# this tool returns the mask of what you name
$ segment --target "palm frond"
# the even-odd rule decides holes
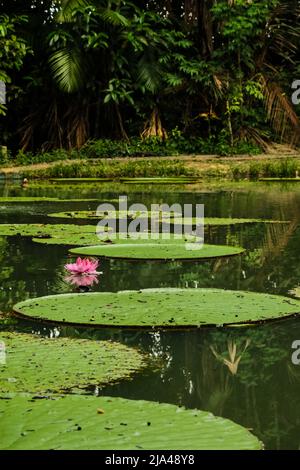
[[[78,8],[87,6],[90,3],[86,0],[61,0],[60,2],[60,6],[59,10],[56,15],[56,20],[60,23],[69,22],[73,21],[74,17],[73,15],[74,11]]]
[[[298,143],[300,139],[300,120],[294,109],[292,104],[280,86],[266,77],[262,75],[260,79],[260,82],[262,86],[262,90],[264,97],[264,105],[267,113],[267,117],[275,133],[280,137],[281,141],[294,145]]]
[[[114,26],[129,26],[130,23],[128,19],[119,12],[114,10],[109,9],[105,9],[101,14],[101,16],[105,22],[106,22]]]
[[[272,52],[293,63],[293,56],[298,50],[300,39],[300,31],[299,20],[300,10],[299,6],[291,9],[290,2],[280,2],[274,9],[266,31],[267,35],[267,41]]]
[[[82,57],[80,51],[77,49],[65,48],[54,52],[49,58],[49,62],[53,75],[59,86],[61,90],[70,93],[77,91],[82,85],[84,81],[84,76],[82,64]]]
[[[271,141],[267,132],[261,129],[260,129],[247,125],[249,126],[244,126],[239,129],[235,134],[238,141],[243,141],[252,143],[260,147],[262,151],[266,153],[270,151],[271,145]]]
[[[147,91],[154,93],[158,91],[160,87],[161,83],[161,75],[159,67],[155,61],[154,58],[149,56],[149,54],[144,54],[139,61],[137,65],[138,81]]]

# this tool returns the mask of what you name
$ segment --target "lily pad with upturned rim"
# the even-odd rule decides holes
[[[63,199],[48,197],[19,197],[15,196],[17,197],[0,197],[0,204],[3,203],[40,203],[49,202],[56,203],[61,202],[65,203],[70,202],[70,203],[83,202],[96,202],[99,200],[95,199]]]
[[[271,177],[267,178],[259,178],[259,181],[264,182],[300,182],[300,178],[294,178],[282,177],[284,178],[276,177]]]
[[[123,210],[107,211],[92,211],[89,210],[85,211],[68,211],[56,213],[51,213],[47,214],[48,217],[61,218],[74,219],[85,219],[100,220],[105,218],[109,219],[109,217],[113,218],[115,217],[121,219],[126,218],[130,219],[143,218],[147,218],[154,217],[159,219],[163,219],[169,216],[174,216],[174,213],[170,213],[158,211],[127,211]]]
[[[195,243],[186,244],[182,242],[180,243],[157,243],[149,241],[148,243],[117,244],[113,244],[105,246],[101,245],[76,248],[69,250],[71,253],[83,255],[96,256],[106,258],[110,258],[134,260],[159,260],[163,261],[170,260],[196,260],[235,256],[245,252],[244,248],[239,247],[216,245],[205,245],[201,248]]]
[[[108,178],[110,177],[104,178],[106,177],[100,178],[102,177],[96,178],[77,177],[79,178],[74,177],[76,178],[50,178],[49,181],[55,183],[86,183],[93,182],[91,183],[98,182],[111,182],[115,179],[113,178]]]
[[[101,211],[97,213],[97,211],[85,210],[87,211],[69,211],[47,214],[48,217],[72,219],[83,219],[100,220],[104,218],[110,219],[108,217],[126,218],[130,219],[155,217],[162,223],[181,224],[185,223],[187,225],[203,224],[207,226],[218,226],[262,223],[267,224],[271,224],[279,223],[284,224],[289,222],[284,221],[257,219],[233,218],[224,218],[210,217],[198,218],[184,217],[177,213],[164,211],[143,211],[139,213],[138,211]]]
[[[107,341],[94,341],[82,339],[63,338],[47,339],[42,337],[25,334],[5,332],[0,332],[0,341],[5,344],[6,362],[0,364],[0,393],[19,392],[42,393],[74,389],[78,390],[91,385],[106,385],[124,378],[129,378],[132,374],[145,366],[145,357],[136,350],[121,344]]]
[[[96,226],[90,225],[57,224],[0,224],[0,236],[18,236],[43,237],[43,236],[47,239],[52,236],[61,237],[67,237],[77,235],[79,240],[82,235],[88,234],[95,235],[96,230]],[[99,227],[99,232],[101,229]]]
[[[264,224],[285,224],[289,223],[288,221],[257,219],[230,218],[215,218],[211,217],[197,218],[196,217],[192,218],[186,218],[182,219],[181,217],[176,217],[170,218],[170,223],[175,225],[178,224],[182,224],[183,219],[186,225],[190,225],[203,224],[204,222],[204,226],[225,226],[236,225],[257,224],[259,223]]]
[[[173,177],[131,177],[133,178],[127,177],[121,177],[120,179],[121,183],[126,184],[194,184],[200,181],[202,178],[191,176],[177,176]]]
[[[211,326],[226,326],[253,323],[258,323],[287,317],[300,313],[300,300],[293,299],[275,295],[238,291],[231,291],[216,289],[182,289],[170,288],[168,289],[149,289],[138,291],[129,291],[76,294],[64,294],[27,300],[14,306],[14,311],[25,318],[52,322],[110,327],[121,327],[146,329],[157,328],[197,328]]]
[[[206,411],[184,409],[174,405],[143,401],[136,401],[113,397],[70,396],[39,399],[24,396],[8,398],[1,397],[0,404],[0,430],[1,438],[0,449],[7,450],[154,450],[262,450],[262,443],[245,428],[227,419],[217,417]]]
[[[93,229],[94,233],[86,232],[88,233],[52,233],[50,238],[33,238],[34,242],[50,245],[55,245],[92,246],[105,246],[117,244],[149,244],[157,243],[178,244],[185,243],[188,241],[192,242],[196,240],[196,237],[187,235],[174,239],[172,234],[168,234],[169,239],[167,240],[162,238],[162,234],[159,234],[159,237],[156,241],[150,238],[150,233],[146,233],[149,238],[144,239],[142,238],[137,238],[128,234],[124,233],[125,237],[121,237],[117,233],[115,237],[109,232],[101,233],[96,235],[96,225]],[[87,228],[92,226],[83,226]]]

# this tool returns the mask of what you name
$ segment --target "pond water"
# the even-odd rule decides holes
[[[292,343],[300,338],[300,317],[258,326],[181,331],[150,332],[89,329],[51,326],[14,319],[0,324],[2,330],[34,332],[46,336],[56,335],[96,339],[111,339],[139,348],[152,356],[155,364],[136,376],[132,380],[96,390],[87,386],[86,393],[171,403],[210,411],[217,415],[226,417],[248,428],[263,441],[267,449],[300,449],[300,366],[292,363]],[[288,224],[265,225],[259,224],[212,228],[206,231],[206,243],[240,245],[248,249],[244,255],[225,259],[197,262],[131,262],[115,260],[101,261],[101,275],[99,284],[93,287],[93,291],[111,291],[157,287],[211,287],[289,295],[296,295],[300,280],[300,184],[230,183],[226,185],[204,183],[193,186],[120,185],[104,183],[96,185],[53,186],[49,184],[22,189],[19,184],[0,184],[0,196],[43,196],[65,198],[96,198],[100,203],[126,194],[130,203],[142,203],[149,207],[153,203],[178,203],[205,204],[205,215],[209,217],[232,217],[289,220]],[[72,292],[73,288],[64,281],[64,265],[70,257],[67,247],[36,244],[30,238],[12,237],[0,237],[0,311],[10,312],[14,303],[28,298],[58,293]],[[62,219],[47,219],[47,213],[69,210],[84,210],[96,208],[97,202],[4,204],[0,202],[1,223],[63,223]],[[230,345],[237,347],[237,357],[241,356],[236,372],[219,357],[228,358]],[[77,219],[71,223],[84,223]]]

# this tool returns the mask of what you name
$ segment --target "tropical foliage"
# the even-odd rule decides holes
[[[144,139],[155,137],[163,141],[178,131],[188,146],[189,139],[203,139],[212,143],[221,141],[232,147],[238,142],[251,142],[266,150],[270,139],[298,144],[300,132],[299,107],[290,103],[291,87],[300,66],[299,45],[300,34],[299,15],[299,2],[295,0],[149,0],[52,0],[38,1],[2,0],[0,23],[0,78],[8,84],[9,96],[6,117],[2,117],[1,143],[15,149],[32,150],[81,147],[86,141],[106,138],[127,140],[131,137],[140,136]]]

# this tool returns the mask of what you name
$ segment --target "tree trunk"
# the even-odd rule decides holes
[[[129,142],[129,139],[124,127],[123,122],[123,120],[120,111],[119,105],[116,102],[115,107],[117,116],[120,130],[122,138]]]

